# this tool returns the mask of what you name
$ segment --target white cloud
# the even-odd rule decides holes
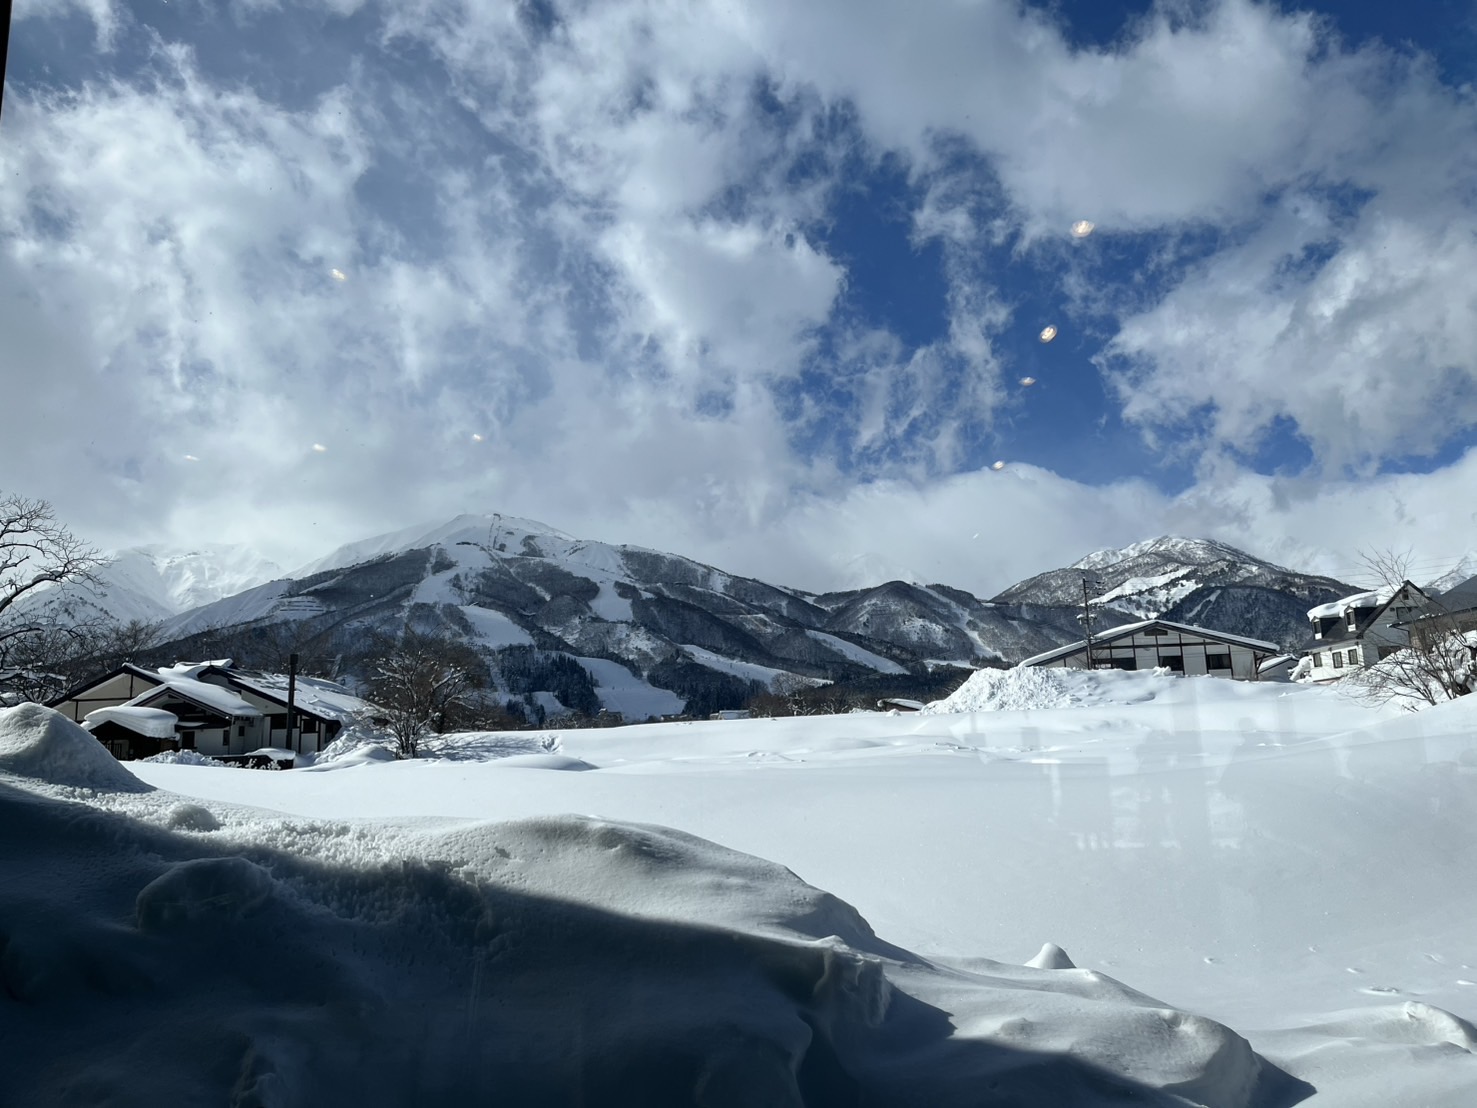
[[[1370,464],[1471,424],[1474,338],[1471,106],[1418,64],[1375,49],[1349,54],[1312,18],[1241,0],[1205,5],[1191,21],[1159,7],[1111,50],[1072,50],[1047,16],[1012,3],[594,3],[565,5],[551,27],[531,7],[429,1],[390,9],[382,47],[402,61],[423,40],[444,64],[455,102],[376,78],[374,55],[313,103],[288,107],[213,78],[187,51],[159,46],[148,76],[98,80],[69,94],[10,89],[0,159],[0,323],[6,381],[27,380],[0,467],[100,535],[141,542],[162,519],[176,537],[248,540],[287,564],[386,526],[469,510],[515,511],[579,533],[690,552],[731,568],[818,588],[886,567],[987,592],[1093,549],[1178,529],[1304,556],[1360,537],[1340,520],[1393,499],[1429,513],[1457,471],[1362,486],[1257,478],[1228,463],[1207,466],[1194,492],[1174,500],[1135,480],[1091,488],[1027,466],[968,473],[1010,401],[996,339],[1012,318],[1005,277],[978,260],[982,244],[1068,250],[1067,308],[1115,235],[1221,228],[1227,242],[1147,310],[1117,289],[1096,289],[1093,307],[1130,315],[1112,349],[1127,416],[1170,440],[1211,408],[1209,446],[1246,445],[1277,416],[1291,418],[1324,462]],[[902,151],[925,192],[914,230],[947,243],[947,334],[917,348],[868,319],[836,318],[849,275],[810,230],[824,220],[846,156],[862,166]],[[365,181],[398,165],[404,219],[366,196]],[[803,379],[827,386],[781,413],[768,386]],[[1326,244],[1336,255],[1315,274],[1288,259]],[[1345,184],[1371,197],[1357,215],[1327,196]],[[1096,221],[1092,238],[1067,244],[1072,220]],[[1304,548],[1298,528],[1316,518],[1326,531]],[[87,4],[103,34],[114,8]]]

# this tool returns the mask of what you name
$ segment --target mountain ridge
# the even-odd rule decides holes
[[[948,585],[893,580],[865,588],[816,593],[775,585],[661,550],[580,539],[535,520],[492,513],[405,528],[350,543],[288,575],[169,618],[161,649],[187,657],[287,650],[331,658],[346,674],[364,676],[364,643],[412,630],[446,637],[471,648],[484,664],[489,687],[532,712],[579,708],[667,714],[675,703],[690,712],[737,705],[785,677],[807,684],[831,682],[868,688],[922,679],[938,669],[1004,665],[1079,638],[1083,565],[1092,577],[1098,630],[1152,615],[1222,619],[1221,629],[1279,641],[1304,633],[1307,606],[1352,590],[1343,583],[1293,572],[1219,542],[1166,536],[1087,556],[1076,565],[1036,575],[987,600]]]

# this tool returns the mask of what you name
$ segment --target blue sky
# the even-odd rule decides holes
[[[1026,574],[1164,531],[1213,535],[1271,557],[1347,575],[1369,547],[1399,545],[1433,568],[1472,549],[1477,407],[1477,109],[1470,86],[1477,41],[1474,3],[1277,5],[1230,0],[1159,4],[657,2],[545,3],[24,0],[17,6],[0,137],[0,327],[12,337],[0,368],[19,415],[0,449],[0,486],[49,497],[79,529],[105,543],[243,541],[289,565],[366,534],[464,511],[511,511],[587,537],[670,549],[783,582],[822,589],[902,576],[991,592]]]

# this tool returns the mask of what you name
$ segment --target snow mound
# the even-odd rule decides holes
[[[1151,672],[1087,671],[1062,668],[1016,667],[1009,669],[982,669],[977,671],[949,697],[929,704],[923,711],[934,713],[1025,710],[1083,706],[1124,705],[1150,701],[1176,679]]]
[[[559,896],[625,915],[649,919],[680,920],[697,918],[738,929],[838,939],[853,948],[906,957],[905,952],[880,941],[857,910],[835,896],[808,885],[787,868],[671,828],[562,815],[480,825],[438,836],[439,849],[459,856],[492,879],[541,896]]]
[[[192,803],[183,803],[172,809],[167,820],[167,827],[176,830],[199,832],[208,832],[219,830],[221,825],[212,812],[200,805]]]
[[[1025,964],[1030,968],[1055,970],[1076,969],[1075,964],[1061,947],[1049,942],[1044,944],[1039,952]]]
[[[131,774],[88,732],[56,711],[36,704],[24,704],[13,708],[0,710],[0,771],[52,785],[115,791],[147,791],[151,789]]]
[[[178,751],[167,751],[139,760],[146,763],[159,764],[184,765],[229,768],[228,764],[202,754],[195,750],[182,750]]]
[[[919,1104],[1000,1104],[1179,1103],[1252,1108],[1265,1065],[1242,1038],[1222,1025],[1167,1008],[1097,973],[992,965],[989,972],[946,971],[879,941],[854,909],[775,864],[664,828],[564,816],[472,826],[424,840],[460,851],[389,855],[368,827],[304,826],[293,850],[240,838],[223,857],[211,841],[155,829],[127,815],[0,790],[0,919],[6,922],[0,989],[21,1003],[0,1004],[0,1084],[15,1103],[51,1103],[61,1086],[79,1103],[728,1105]],[[324,835],[361,839],[362,858],[328,861]],[[118,1049],[95,1049],[111,1033]]]

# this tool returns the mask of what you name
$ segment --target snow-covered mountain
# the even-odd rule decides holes
[[[339,658],[350,671],[374,632],[397,633],[408,626],[461,639],[486,657],[493,686],[550,710],[602,708],[638,716],[736,705],[784,673],[815,681],[902,680],[941,664],[965,667],[1012,661],[1069,640],[1078,633],[1072,612],[988,604],[961,590],[893,581],[873,588],[817,595],[739,576],[690,559],[649,549],[582,540],[536,521],[497,515],[463,515],[447,522],[401,530],[347,545],[292,574],[174,617],[165,623],[165,636],[180,656],[248,652],[285,641]]]
[[[1463,557],[1445,574],[1423,586],[1427,593],[1434,596],[1453,588],[1477,575],[1477,552]]]
[[[65,609],[78,621],[101,617],[125,624],[136,620],[150,623],[163,621],[180,613],[230,596],[281,575],[281,568],[247,547],[223,544],[203,544],[186,550],[157,545],[129,548],[105,555],[110,560],[94,574],[94,582],[69,584],[35,594],[20,605],[24,611],[38,608]]]
[[[994,602],[1081,607],[1085,579],[1090,602],[1111,618],[1140,619],[1160,617],[1290,644],[1307,637],[1306,608],[1339,598],[1358,589],[1332,578],[1295,572],[1215,540],[1166,536],[1115,549],[1095,551],[1068,567],[1036,575],[999,593]]]
[[[164,651],[183,657],[271,655],[258,664],[280,665],[284,650],[331,658],[348,675],[363,667],[373,638],[411,628],[460,640],[485,660],[489,685],[507,698],[552,713],[606,709],[637,717],[737,706],[784,675],[907,696],[888,685],[923,679],[936,667],[1007,664],[1080,637],[1081,578],[1090,576],[1102,626],[1157,615],[1284,642],[1305,635],[1307,607],[1354,591],[1343,583],[1296,573],[1217,542],[1167,537],[1090,555],[1074,566],[1037,576],[987,601],[952,587],[891,581],[869,588],[818,594],[777,586],[662,551],[578,539],[537,521],[493,514],[463,516],[353,542],[296,571],[166,620]]]

